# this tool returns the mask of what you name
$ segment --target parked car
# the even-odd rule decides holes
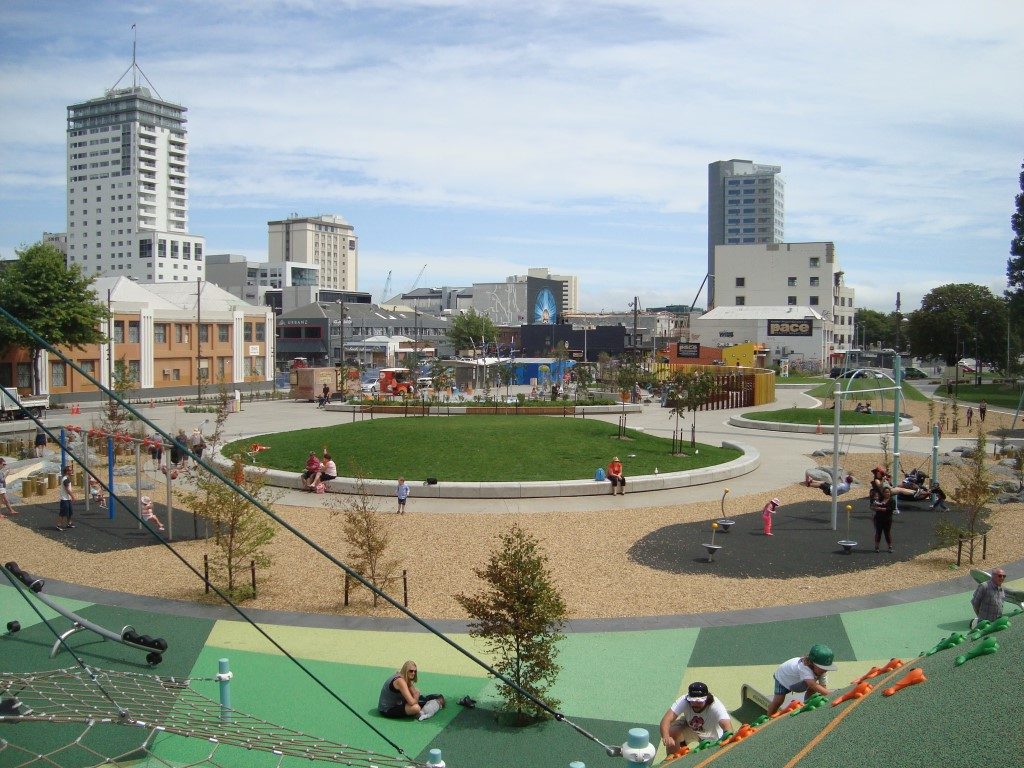
[[[371,380],[363,380],[361,387],[361,392],[368,394],[375,394],[380,392],[380,383],[379,379],[373,379]]]
[[[429,387],[433,387],[433,379],[428,376],[419,376],[416,381],[416,386],[420,388]]]

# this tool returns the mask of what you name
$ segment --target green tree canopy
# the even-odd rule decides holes
[[[949,366],[965,356],[973,358],[976,338],[979,357],[986,363],[1000,363],[1005,355],[1007,326],[1007,303],[996,296],[986,287],[974,284],[948,284],[934,289],[923,297],[921,307],[909,315],[907,333],[913,354],[924,357],[941,357]]]
[[[894,311],[888,314],[874,310],[861,308],[856,313],[856,337],[854,346],[890,348],[894,348],[895,340],[895,329],[896,315]]]
[[[478,314],[471,308],[466,314],[453,317],[451,324],[446,334],[453,344],[456,350],[479,349],[482,341],[494,342],[497,336],[496,329],[490,318]]]
[[[1011,216],[1011,225],[1014,235],[1010,243],[1010,257],[1007,264],[1007,289],[1005,295],[1009,302],[1010,309],[1013,319],[1019,324],[1024,318],[1024,163],[1019,178],[1021,192],[1016,195],[1014,212]]]
[[[64,254],[52,245],[39,243],[17,252],[18,258],[0,271],[0,306],[53,345],[80,348],[87,344],[100,343],[106,338],[100,327],[108,315],[105,305],[98,299],[91,288],[94,278],[83,275],[78,265],[66,266]],[[42,346],[28,334],[4,318],[0,318],[0,350],[19,347],[31,350],[33,362],[33,388],[38,391],[38,361]]]

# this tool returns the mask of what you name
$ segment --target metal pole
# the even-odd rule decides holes
[[[169,459],[166,465],[167,469],[166,474],[166,494],[167,526],[168,541],[173,540],[173,513],[172,476],[175,470]]]
[[[201,404],[202,398],[202,353],[201,330],[202,326],[201,319],[201,301],[202,279],[197,277],[197,326],[196,330],[197,352],[196,384],[197,388],[197,399]]]
[[[842,386],[840,379],[836,381],[833,397],[834,412],[833,423],[833,456],[832,477],[831,520],[832,530],[837,530],[838,522],[838,502],[836,492],[836,486],[839,480],[840,425],[841,421]]]
[[[114,441],[113,436],[108,435],[107,440],[107,448],[108,468],[107,477],[108,481],[107,488],[108,519],[113,520],[115,516],[114,489],[114,476],[115,462]]]
[[[933,485],[939,485],[938,470],[939,464],[938,460],[939,446],[939,437],[940,431],[938,425],[933,425],[932,430],[932,456],[931,479]],[[931,502],[934,504],[936,500],[936,496],[933,492],[930,497]]]
[[[89,460],[89,450],[88,431],[83,431],[83,449],[81,452],[81,458],[80,463],[82,468],[83,478],[83,489],[84,509],[87,514],[90,510],[90,504],[88,480],[89,480],[88,464]]]
[[[894,431],[893,444],[893,482],[897,484],[900,480],[900,448],[899,444],[900,432],[900,424],[902,373],[901,355],[897,352],[894,356],[893,366],[895,386],[894,393],[894,408],[893,427]],[[898,513],[898,500],[899,496],[894,494],[893,499]]]
[[[135,477],[136,499],[137,512],[139,517],[138,528],[142,530],[142,504],[141,500],[142,496],[141,451],[141,441],[134,441],[135,463]]]
[[[66,433],[65,428],[62,427],[60,431],[60,465],[61,471],[62,473],[66,464]]]
[[[218,673],[215,679],[219,684],[219,695],[221,711],[221,720],[225,722],[231,722],[231,703],[230,682],[233,676],[229,668],[229,661],[226,657],[218,660]]]

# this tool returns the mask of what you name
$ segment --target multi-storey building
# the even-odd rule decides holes
[[[756,164],[750,161],[733,159],[728,161],[717,161],[709,164],[708,179],[708,308],[714,307],[715,287],[717,275],[715,249],[721,245],[780,243],[784,238],[784,183],[780,176],[781,166]]]
[[[318,276],[320,269],[318,265],[291,262],[273,263],[251,261],[239,254],[209,254],[206,259],[207,279],[218,286],[250,303],[260,305],[265,304],[264,296],[268,290],[297,286],[315,286],[319,284]]]
[[[358,263],[358,240],[353,227],[342,217],[334,215],[324,215],[312,217],[293,216],[288,219],[268,222],[268,260],[270,264],[289,262],[315,265],[319,267],[319,287],[336,290],[355,291],[357,285]]]
[[[204,278],[204,238],[188,232],[188,149],[185,108],[153,96],[149,88],[136,85],[108,90],[104,96],[67,107],[67,262],[79,264],[86,274],[122,276],[144,283],[188,281]]]
[[[715,307],[746,306],[769,307],[808,307],[823,316],[826,351],[833,351],[851,347],[854,337],[854,290],[846,285],[833,242],[810,242],[806,243],[776,243],[717,246],[715,259],[717,273],[716,290],[713,298]]]

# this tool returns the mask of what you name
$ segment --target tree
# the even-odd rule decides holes
[[[585,362],[580,362],[572,368],[572,377],[576,384],[577,388],[577,400],[582,391],[585,400],[587,398],[589,387],[594,383],[595,375],[595,370],[592,365]]]
[[[53,346],[63,346],[81,349],[84,345],[102,343],[105,337],[100,324],[109,316],[105,305],[99,301],[91,288],[95,277],[83,275],[78,265],[66,266],[64,254],[50,244],[39,243],[17,252],[18,259],[8,264],[0,273],[0,306]],[[27,333],[5,319],[0,319],[0,351],[5,351],[14,345],[31,351],[33,392],[39,392],[39,359],[43,346]]]
[[[516,379],[516,373],[515,366],[509,361],[500,362],[496,367],[496,374],[499,384],[506,387],[506,396],[509,395],[511,385]]]
[[[243,599],[253,597],[251,586],[243,584],[243,577],[250,560],[258,567],[265,568],[271,564],[269,546],[277,531],[275,523],[266,516],[262,509],[248,500],[212,473],[201,471],[197,477],[194,487],[181,495],[193,514],[206,518],[214,528],[213,551],[210,561],[212,578],[224,579],[228,596]],[[234,482],[264,506],[272,505],[265,479],[265,472],[244,467],[241,456],[237,454],[232,457],[232,466],[229,475]]]
[[[987,464],[987,439],[984,430],[979,429],[973,450],[964,459],[964,464],[953,468],[956,479],[956,486],[949,496],[963,507],[963,517],[966,527],[960,527],[953,524],[940,522],[937,528],[938,537],[943,544],[952,545],[962,538],[969,540],[969,560],[973,563],[975,539],[978,533],[978,523],[988,516],[985,506],[999,494],[993,487],[994,478]]]
[[[924,357],[941,357],[951,366],[964,356],[973,356],[977,340],[978,355],[984,362],[999,362],[1005,355],[1007,309],[1006,302],[993,294],[987,287],[973,284],[948,284],[934,289],[924,296],[920,308],[909,315],[908,336],[913,354]]]
[[[856,333],[855,346],[862,343],[865,348],[877,345],[882,348],[893,348],[895,343],[895,312],[889,314],[869,309],[858,309],[856,317]]]
[[[446,334],[451,341],[456,350],[478,349],[482,342],[492,342],[496,340],[497,334],[494,324],[488,317],[478,314],[471,308],[467,313],[453,318]]]
[[[666,401],[671,409],[670,413],[676,417],[676,428],[673,441],[673,454],[675,450],[676,436],[678,432],[679,417],[687,411],[693,411],[690,446],[695,449],[695,416],[696,410],[706,403],[714,389],[716,381],[715,377],[711,372],[701,369],[696,369],[691,371],[676,370],[670,378],[670,394]]]
[[[442,360],[436,358],[431,362],[430,373],[431,384],[436,394],[450,387],[453,381],[450,368],[448,368]]]
[[[1022,169],[1019,179],[1020,191],[1015,198],[1015,209],[1010,221],[1014,235],[1010,243],[1010,257],[1007,263],[1007,287],[1005,295],[1009,303],[1010,313],[1016,325],[1024,321],[1024,163],[1022,163]]]
[[[339,514],[344,514],[343,535],[348,546],[349,556],[353,569],[377,589],[384,591],[396,577],[400,563],[389,555],[392,531],[389,519],[381,513],[374,498],[366,490],[363,478],[358,475],[356,494],[330,512],[332,516]],[[371,598],[375,608],[379,602],[379,594],[374,590]]]
[[[486,585],[474,596],[456,595],[456,599],[471,618],[470,635],[483,640],[488,651],[497,657],[494,667],[498,672],[551,709],[556,709],[560,702],[547,694],[557,677],[560,668],[556,661],[561,632],[567,619],[567,609],[547,566],[547,556],[540,550],[539,541],[514,524],[509,531],[499,535],[499,546],[491,553],[486,567],[474,571]],[[510,685],[500,681],[498,689],[506,710],[515,713],[522,723],[527,713],[536,717],[545,717],[548,713],[534,701]]]

